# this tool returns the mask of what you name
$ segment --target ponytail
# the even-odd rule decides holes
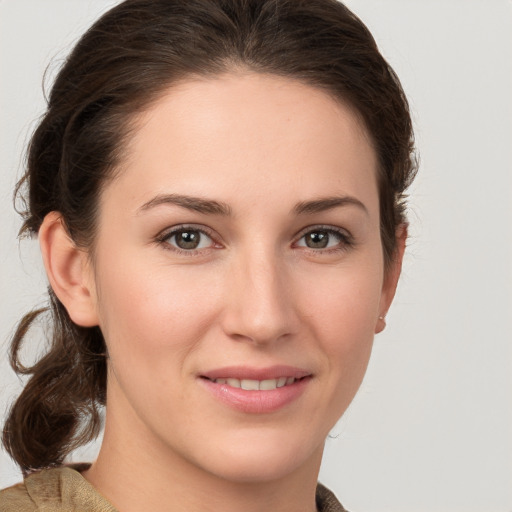
[[[16,374],[30,376],[22,392],[11,408],[3,432],[3,443],[7,451],[20,467],[24,475],[34,470],[60,465],[72,450],[94,439],[101,430],[101,406],[105,404],[106,376],[106,363],[103,336],[98,328],[83,328],[73,323],[62,305],[50,289],[49,293],[50,303],[48,308],[39,309],[26,314],[19,324],[13,337],[10,353],[10,363]],[[20,352],[30,328],[39,317],[51,316],[52,331],[49,349],[45,355],[31,367],[25,367],[20,360]]]

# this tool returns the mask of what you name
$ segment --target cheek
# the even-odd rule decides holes
[[[176,365],[181,365],[187,354],[195,348],[211,324],[216,313],[215,308],[218,301],[215,296],[215,290],[220,289],[210,276],[192,269],[160,265],[152,267],[149,273],[146,265],[138,265],[136,260],[131,262],[126,260],[123,264],[110,267],[114,270],[105,271],[99,276],[102,286],[98,296],[101,326],[113,364],[121,368],[130,368],[153,379],[158,375],[176,374]],[[169,361],[173,361],[174,371],[168,372]],[[159,372],[158,368],[163,365],[167,365],[167,371]]]
[[[374,264],[362,265],[333,269],[330,275],[323,275],[322,279],[315,279],[315,274],[309,274],[307,281],[301,287],[307,291],[303,310],[309,312],[311,335],[318,343],[326,359],[326,363],[331,369],[330,374],[335,379],[342,379],[345,387],[352,380],[357,387],[364,374],[370,355],[379,308],[382,285],[382,272],[379,260]]]
[[[339,336],[356,340],[358,335],[367,332],[373,333],[373,329],[377,318],[382,286],[382,273],[379,267],[364,266],[363,268],[334,269],[330,274],[324,274],[321,279],[317,279],[314,273],[310,273],[301,288],[308,291],[305,295],[306,303],[304,310],[309,310],[311,318],[316,320],[318,327],[335,338]],[[353,338],[350,333],[354,334]]]

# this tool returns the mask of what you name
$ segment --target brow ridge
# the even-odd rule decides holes
[[[179,194],[160,194],[142,205],[137,212],[143,212],[160,205],[167,204],[175,205],[204,214],[210,214],[226,216],[232,215],[232,208],[227,204],[220,201]],[[359,200],[351,196],[332,196],[306,201],[302,201],[296,204],[292,210],[294,214],[298,215],[313,214],[318,213],[339,207],[349,206],[350,205],[358,207],[368,214],[366,206]]]
[[[228,216],[232,213],[231,207],[225,203],[219,201],[179,194],[160,194],[142,205],[138,210],[138,212],[143,212],[160,205],[166,204],[175,205],[204,214],[210,214]]]
[[[292,211],[297,215],[318,213],[338,207],[351,206],[355,206],[363,210],[368,215],[368,211],[366,207],[361,201],[354,197],[350,196],[332,196],[328,197],[320,198],[309,201],[302,201],[296,204]]]

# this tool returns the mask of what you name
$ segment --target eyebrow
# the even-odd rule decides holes
[[[365,205],[359,200],[351,196],[333,196],[313,200],[300,202],[296,204],[293,210],[295,214],[299,215],[304,214],[312,214],[326,211],[334,208],[346,206],[355,206],[363,210],[368,216],[368,211]]]
[[[141,206],[137,211],[138,214],[158,206],[166,204],[175,205],[204,214],[227,216],[232,216],[232,209],[228,204],[218,201],[191,196],[178,194],[162,194],[155,197]],[[367,207],[359,200],[351,196],[333,196],[307,201],[303,201],[296,204],[292,210],[294,214],[298,215],[313,214],[322,212],[339,207],[348,206],[355,206],[361,209],[368,215]]]
[[[232,212],[231,207],[225,203],[213,200],[205,199],[186,195],[174,194],[163,194],[155,197],[141,206],[138,210],[138,214],[160,205],[167,204],[175,205],[204,214],[210,214],[226,216],[230,216]]]

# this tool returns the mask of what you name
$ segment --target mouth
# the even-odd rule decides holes
[[[311,372],[288,366],[274,366],[263,369],[257,369],[245,367],[232,367],[219,369],[207,372],[199,376],[206,390],[217,400],[233,409],[246,413],[255,413],[259,414],[275,412],[297,401],[309,386],[313,376]]]
[[[204,376],[202,377],[216,384],[224,384],[230,387],[250,391],[269,391],[292,385],[296,382],[306,378],[306,376],[299,378],[283,376],[277,378],[260,380],[250,379],[240,379],[231,377],[225,378],[210,379]]]

